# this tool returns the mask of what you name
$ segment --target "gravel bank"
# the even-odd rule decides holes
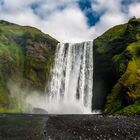
[[[46,131],[45,131],[47,138],[50,137],[51,140],[140,140],[140,116],[131,117],[125,116],[112,116],[92,115],[72,115],[68,116],[62,115],[64,116],[53,116],[49,118],[46,124]]]
[[[0,140],[140,140],[140,116],[113,116],[93,115],[44,115],[12,114],[14,115],[6,114],[1,114],[0,117]]]

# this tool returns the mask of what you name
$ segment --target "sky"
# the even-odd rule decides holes
[[[18,24],[23,25],[28,25],[33,26],[50,35],[56,39],[61,42],[81,42],[85,41],[92,40],[103,33],[110,28],[116,25],[125,23],[134,16],[140,19],[140,0],[0,0],[0,20],[4,20]]]

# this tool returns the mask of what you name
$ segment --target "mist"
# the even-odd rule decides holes
[[[32,91],[28,88],[21,88],[21,85],[17,83],[11,81],[7,83],[10,95],[11,98],[15,98],[16,102],[17,101],[15,105],[14,105],[19,111],[19,113],[39,114],[75,114],[88,114],[90,113],[90,109],[89,112],[79,101],[78,103],[76,99],[72,99],[68,98],[68,99],[64,101],[58,102],[54,99],[54,100],[50,102],[49,99],[49,97],[45,93],[33,90]]]

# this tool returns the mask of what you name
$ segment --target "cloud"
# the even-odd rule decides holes
[[[16,23],[24,25],[29,25],[34,26],[49,34],[60,41],[65,42],[78,42],[86,40],[89,40],[89,35],[88,33],[90,29],[87,24],[86,20],[87,20],[83,13],[80,9],[77,3],[73,0],[66,0],[68,1],[62,0],[57,0],[59,1],[53,0],[44,1],[38,0],[34,0],[28,1],[30,0],[24,0],[24,2],[13,0],[5,0],[4,6],[3,7],[0,12],[0,18]]]
[[[63,38],[65,41],[65,39],[72,42],[79,41],[77,42],[87,40],[89,39],[89,33],[90,29],[87,24],[86,19],[84,15],[80,9],[76,7],[69,7],[62,11],[58,11],[52,14],[48,19],[48,21],[43,25],[46,25],[46,29],[47,31],[52,33],[53,36],[55,36],[55,34],[59,34],[58,39],[59,40],[63,41]]]
[[[93,29],[95,34],[94,35],[93,34],[94,38],[100,35],[107,30],[112,27],[116,25],[121,24],[127,22],[128,19],[125,13],[123,13],[122,9],[121,0],[113,1],[115,0],[108,0],[110,1],[102,0],[94,0],[93,4],[92,2],[92,7],[93,11],[98,13],[102,13],[102,14],[98,23],[93,27],[95,29]]]
[[[120,1],[122,0],[113,1],[115,0],[107,0],[109,1],[105,0],[94,0],[94,2],[92,4],[92,9],[97,12],[103,11],[107,11],[115,13],[113,12],[119,12],[120,11],[121,3]]]
[[[101,35],[101,34],[110,28],[116,25],[121,24],[127,22],[126,18],[124,17],[126,16],[121,13],[117,14],[119,13],[110,14],[112,13],[107,13],[103,15],[100,20],[96,25],[94,28],[95,28],[95,31],[96,33],[94,37]]]
[[[116,25],[125,23],[126,22],[133,16],[140,17],[140,2],[136,1],[138,0],[133,1],[133,2],[129,0],[125,1],[125,6],[122,0],[116,0],[118,1],[110,0],[109,1],[103,0],[94,0],[93,4],[92,2],[92,7],[93,11],[97,12],[98,13],[102,13],[102,14],[99,21],[93,28],[95,34],[93,35],[95,39],[95,37],[100,35],[108,29]],[[128,11],[124,10],[124,8],[128,8]]]
[[[131,4],[129,7],[129,17],[136,16],[136,17],[140,17],[140,3],[133,3],[135,4]]]
[[[44,32],[49,34],[58,40],[62,42],[79,42],[87,40],[91,40],[99,35],[100,35],[105,31],[111,27],[115,26],[115,25],[127,22],[128,19],[133,16],[140,17],[140,2],[137,0],[132,1],[132,0],[118,0],[117,1],[111,0],[105,1],[107,0],[88,0],[88,4],[85,6],[90,5],[89,2],[91,3],[90,12],[94,15],[99,15],[99,20],[95,21],[96,23],[91,26],[88,22],[93,20],[94,16],[91,17],[86,15],[84,10],[79,6],[79,2],[83,0],[24,0],[20,1],[16,0],[0,0],[0,18],[12,22],[23,25],[27,25],[34,26],[40,29]],[[128,9],[129,10],[124,10],[124,9]],[[91,18],[90,20],[88,19]]]

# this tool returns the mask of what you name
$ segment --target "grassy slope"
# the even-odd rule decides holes
[[[10,79],[13,83],[17,83],[23,88],[28,86],[30,88],[38,90],[43,90],[47,79],[49,74],[50,68],[53,62],[54,55],[57,42],[56,40],[52,38],[48,35],[43,33],[39,30],[35,28],[26,26],[21,26],[14,24],[9,23],[4,21],[0,21],[0,112],[15,111],[15,107],[13,111],[13,105],[16,101],[9,96],[10,92],[7,85]]]
[[[104,63],[109,63],[109,67],[113,69],[106,71],[111,74],[110,75],[110,76],[114,74],[115,75],[113,79],[111,79],[113,83],[113,88],[111,84],[110,92],[108,95],[106,102],[105,109],[105,113],[114,114],[114,113],[121,114],[139,114],[140,112],[140,19],[132,19],[134,20],[130,20],[128,24],[120,25],[115,27],[111,29],[95,40],[94,45],[95,43],[96,53],[100,56],[108,57]],[[105,64],[104,66],[103,64],[102,69],[107,69]],[[109,76],[108,74],[106,75]]]

